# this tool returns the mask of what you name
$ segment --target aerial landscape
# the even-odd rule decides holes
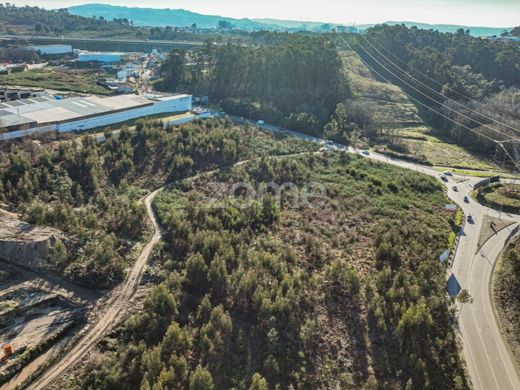
[[[520,389],[520,3],[513,1],[436,0],[285,2],[239,2],[235,0],[147,1],[16,0],[0,5],[0,389],[134,390],[423,389]]]

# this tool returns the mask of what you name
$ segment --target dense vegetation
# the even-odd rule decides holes
[[[422,118],[429,122],[437,129],[457,143],[501,160],[505,157],[502,149],[489,139],[505,140],[518,135],[513,129],[519,128],[518,103],[520,80],[518,76],[520,60],[520,46],[516,43],[499,42],[471,37],[463,29],[455,34],[448,34],[414,28],[407,28],[403,25],[391,26],[383,25],[371,28],[367,34],[358,38],[354,46],[359,55],[373,68],[387,79],[403,88],[404,91],[418,101]],[[513,153],[512,148],[508,146],[509,154]],[[434,112],[426,107],[436,110],[440,115]],[[468,127],[476,132],[471,133]]]
[[[505,332],[504,333],[514,353],[516,361],[520,363],[520,245],[518,241],[506,250],[499,263],[495,272],[494,279],[493,294],[502,326]]]
[[[250,129],[235,127],[226,121],[208,121],[163,129],[161,122],[140,120],[134,131],[124,127],[117,137],[107,132],[107,141],[99,145],[91,135],[76,140],[64,141],[57,146],[48,143],[40,149],[30,142],[19,144],[4,144],[0,159],[0,200],[10,209],[20,212],[29,223],[55,226],[71,236],[72,240],[68,248],[60,245],[50,264],[53,268],[79,282],[97,288],[111,287],[122,279],[125,267],[129,264],[133,247],[147,233],[146,212],[139,199],[147,189],[155,188],[167,182],[191,175],[195,172],[229,164],[262,153],[285,154],[313,148],[303,143],[274,138]]]
[[[203,50],[191,54],[188,59],[187,53],[179,51],[172,52],[163,68],[165,78],[160,87],[167,90],[184,90],[199,95],[209,95],[212,101],[220,104],[226,111],[237,115],[255,119],[261,119],[287,127],[315,134],[322,134],[323,128],[335,111],[337,104],[343,102],[350,94],[343,70],[341,60],[335,47],[327,38],[282,34],[270,34],[271,37],[280,36],[277,43],[256,47],[248,47],[230,44],[220,47],[208,46]]]
[[[30,63],[39,62],[39,55],[33,51],[29,51],[19,47],[11,47],[1,48],[0,46],[0,61],[8,61],[14,63],[19,63],[21,62]]]
[[[118,343],[106,342],[105,346],[113,346],[103,359],[88,367],[86,377],[80,380],[84,389],[225,389],[311,388],[372,389],[467,389],[445,291],[445,271],[436,258],[447,246],[451,220],[441,211],[445,201],[441,186],[433,179],[392,167],[375,164],[354,156],[336,154],[261,159],[179,183],[160,195],[155,205],[165,231],[164,244],[157,249],[153,269],[161,282],[146,299],[143,309],[128,319],[118,334]],[[269,182],[292,182],[301,189],[310,181],[326,186],[326,197],[312,197],[312,207],[294,202],[292,189],[285,190],[278,200],[275,192],[253,200],[248,207],[243,207],[245,199],[222,197],[215,205],[214,183],[250,183],[254,189]]]

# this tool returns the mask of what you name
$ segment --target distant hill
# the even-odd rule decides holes
[[[68,8],[71,14],[87,17],[102,17],[108,20],[125,18],[132,21],[136,25],[140,26],[159,27],[171,26],[174,27],[181,27],[190,26],[196,22],[198,28],[215,28],[220,21],[225,21],[230,23],[234,27],[250,31],[265,29],[274,30],[279,29],[283,29],[283,27],[256,21],[249,19],[238,19],[214,15],[205,15],[181,9],[163,9],[143,8],[116,6],[101,4],[83,4],[85,5],[73,6]]]
[[[207,15],[180,9],[163,9],[128,7],[103,4],[85,4],[83,5],[69,7],[69,12],[74,15],[89,17],[103,17],[108,20],[126,18],[138,26],[163,27],[167,26],[180,27],[190,26],[195,22],[199,28],[215,28],[220,21],[225,21],[237,28],[249,31],[266,30],[286,30],[295,31],[299,30],[322,31],[327,31],[334,27],[338,24],[313,21],[303,21],[268,19],[239,19],[215,15]],[[413,22],[392,22],[385,22],[390,25],[404,24],[408,27],[416,26],[422,29],[430,29],[453,33],[460,28],[469,29],[472,36],[484,36],[499,35],[506,29],[511,30],[511,28],[501,28],[461,26],[457,25],[436,25]],[[360,31],[374,26],[374,24],[365,24],[356,26]]]
[[[167,26],[178,27],[190,26],[195,22],[198,28],[215,28],[220,21],[225,21],[237,28],[249,31],[266,30],[274,30],[295,31],[300,30],[323,31],[329,30],[337,25],[332,23],[266,19],[239,19],[215,15],[209,15],[201,14],[181,9],[158,9],[117,6],[102,4],[86,4],[82,5],[69,7],[68,9],[71,14],[87,17],[102,17],[108,20],[117,19],[127,19],[133,21],[134,25],[140,26],[157,27],[163,27]]]
[[[512,28],[504,27],[483,27],[473,26],[451,25],[435,24],[431,24],[412,22],[407,21],[399,22],[392,21],[384,23],[390,25],[404,24],[408,27],[412,27],[415,26],[421,29],[431,30],[437,30],[441,32],[451,33],[455,33],[458,29],[462,28],[465,30],[469,29],[472,36],[490,36],[495,35],[499,36],[504,30],[512,31]],[[364,26],[367,27],[372,27],[370,26]]]

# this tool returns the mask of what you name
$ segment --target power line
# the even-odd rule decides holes
[[[408,68],[412,69],[413,70],[424,77],[425,78],[431,81],[435,84],[441,87],[442,87],[446,86],[440,82],[429,76],[425,73],[411,66],[406,62],[394,54],[389,50],[382,45],[380,45],[381,48],[388,53],[394,58],[403,64]],[[474,99],[470,97],[453,89],[448,86],[447,87],[447,88],[459,96],[467,100],[472,100]],[[475,101],[475,103],[487,108],[487,106],[482,103],[478,101]]]
[[[437,100],[420,90],[404,79],[391,70],[380,61],[371,54],[363,45],[358,42],[358,46],[369,56],[383,68],[399,80],[407,85],[415,91],[424,96],[428,99],[457,114],[494,132],[502,135],[511,139],[511,135],[491,127],[476,120],[463,113],[456,110],[446,105],[441,101]],[[513,139],[520,142],[520,139],[515,138]]]
[[[418,104],[435,113],[440,116],[457,125],[477,135],[494,143],[500,147],[504,152],[506,156],[510,158],[514,165],[516,169],[520,169],[520,166],[503,145],[503,143],[488,136],[480,133],[469,127],[465,125],[460,123],[454,119],[449,117],[430,106],[422,102],[414,97],[403,91],[404,94],[410,99],[414,101]],[[376,70],[364,60],[360,57],[361,61],[372,71],[386,82],[392,84],[389,79]],[[349,43],[344,40],[350,50],[355,51]]]
[[[464,108],[465,109],[478,115],[510,129],[517,132],[520,132],[520,129],[518,129],[500,121],[481,112],[475,110],[457,101],[452,99],[430,87],[430,86],[425,83],[421,81],[405,70],[397,65],[386,56],[365,36],[361,35],[364,40],[375,50],[384,58],[397,69],[415,81],[443,98],[452,102]],[[448,87],[451,90],[455,92],[466,99],[471,100],[479,104],[484,107],[487,107],[479,102],[464,95],[459,93]],[[408,67],[407,63],[391,53],[393,57],[397,59]],[[423,74],[423,76],[427,77],[433,81],[440,86],[444,86],[441,83]],[[381,45],[381,46],[386,52],[390,53],[390,51]],[[418,73],[422,74],[421,72],[413,68]],[[475,120],[475,122],[480,123]]]

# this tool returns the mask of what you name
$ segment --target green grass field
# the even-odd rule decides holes
[[[477,199],[490,207],[497,209],[501,209],[505,211],[516,213],[520,212],[520,185],[506,184],[500,184],[498,185],[486,187],[477,193]]]
[[[356,98],[371,102],[374,106],[375,110],[374,114],[378,123],[387,124],[413,124],[422,123],[416,108],[410,101],[401,88],[395,85],[379,81],[374,76],[370,71],[363,63],[361,59],[355,52],[345,51],[341,53],[345,71],[349,79],[354,96]]]

